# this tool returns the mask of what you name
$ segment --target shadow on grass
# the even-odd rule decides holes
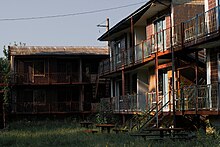
[[[0,146],[41,146],[39,147],[46,146],[58,146],[91,147],[134,147],[139,146],[137,147],[154,146],[193,146],[216,146],[220,144],[220,138],[218,135],[212,136],[208,136],[200,135],[199,139],[187,141],[183,140],[179,140],[173,141],[168,139],[160,141],[150,140],[145,141],[143,138],[130,136],[128,133],[114,134],[116,133],[98,133],[94,134],[90,133],[86,133],[84,128],[81,128],[77,122],[55,121],[40,121],[38,122],[16,122],[11,124],[9,129],[5,131],[0,132]]]

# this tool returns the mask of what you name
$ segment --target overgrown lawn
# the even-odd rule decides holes
[[[9,125],[9,128],[0,132],[0,147],[9,146],[19,146],[23,147],[28,146],[34,147],[35,146],[43,147],[48,146],[62,146],[85,147],[139,147],[162,146],[168,146],[166,147],[175,146],[191,146],[220,146],[220,138],[218,134],[210,136],[206,136],[202,133],[198,133],[198,138],[193,140],[188,141],[182,140],[177,140],[173,141],[168,139],[164,140],[157,141],[153,140],[145,140],[140,137],[135,137],[131,136],[127,133],[122,133],[116,134],[113,132],[109,134],[107,133],[101,133],[99,132],[95,134],[90,133],[86,133],[85,128],[81,128],[77,122],[68,120],[69,121],[36,121],[32,122],[28,121],[24,121],[14,122]]]

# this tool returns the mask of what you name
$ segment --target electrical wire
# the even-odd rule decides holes
[[[147,1],[142,1],[144,2],[135,3],[127,5],[126,5],[115,7],[108,8],[95,10],[91,11],[80,12],[76,13],[63,14],[55,15],[45,16],[29,17],[12,18],[4,18],[0,19],[0,21],[15,21],[30,20],[44,19],[57,18],[65,17],[74,16],[89,14],[97,13],[101,12],[114,10],[119,9],[120,9],[132,6],[138,5],[146,2]]]

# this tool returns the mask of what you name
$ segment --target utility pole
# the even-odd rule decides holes
[[[97,25],[97,27],[105,27],[106,29],[107,34],[108,33],[108,37],[109,39],[109,34],[108,30],[109,32],[109,18],[107,16],[106,20],[106,24],[105,25],[101,24]],[[111,54],[109,44],[109,40],[107,43],[108,48],[108,52],[111,58]]]

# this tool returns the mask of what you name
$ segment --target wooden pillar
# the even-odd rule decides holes
[[[80,86],[80,90],[79,105],[79,110],[82,111],[83,111],[84,96],[84,85],[82,85]],[[82,73],[83,75],[82,70],[82,60],[80,57],[79,62],[79,80],[80,84],[82,81]]]
[[[196,91],[195,95],[196,93],[196,113],[197,115],[198,107],[198,83],[199,85],[198,80],[198,51],[196,51],[195,54],[196,63],[195,64],[195,77]]]
[[[83,75],[82,70],[82,59],[80,57],[79,62],[79,82],[82,82],[82,73]]]
[[[134,30],[133,21],[133,17],[131,17],[131,42],[132,54],[132,58],[134,64],[135,62],[135,56],[134,43]]]
[[[50,72],[50,63],[49,59],[47,59],[48,63],[47,62],[48,69],[47,74],[48,72],[48,84],[50,84],[50,75],[51,77]]]
[[[84,85],[81,85],[80,90],[80,95],[79,108],[80,111],[83,111],[84,95]]]
[[[124,62],[125,64],[124,60],[125,62],[124,55],[124,51],[122,51],[122,61],[121,59],[122,63],[122,96],[126,95],[125,94],[125,80],[124,67]]]
[[[15,67],[14,60],[14,56],[10,56],[10,70],[13,76],[13,81],[14,83],[16,79],[15,72]]]
[[[175,59],[174,55],[173,40],[173,33],[174,35],[173,30],[173,9],[171,9],[170,14],[170,27],[171,25],[170,30],[170,48],[171,52],[172,66],[172,80],[171,78],[172,82],[171,80],[172,86],[172,91],[171,89],[172,95],[173,111],[173,123],[175,129],[176,126],[176,111],[175,106],[176,108],[175,103],[175,84],[174,86],[175,82]],[[172,8],[172,5],[171,6]]]
[[[124,72],[124,68],[122,68],[122,96],[126,95],[125,94],[125,81]]]
[[[126,120],[124,113],[122,116],[122,120],[123,126],[125,124]]]
[[[158,112],[159,106],[158,108],[159,96],[159,92],[158,81],[159,83],[158,78],[158,52],[156,52],[155,55],[155,80],[156,84],[155,82],[156,88],[155,87],[156,95],[156,100],[157,108],[156,106],[157,113],[156,111],[157,115],[157,124],[156,124],[158,128],[159,119],[158,121]]]

